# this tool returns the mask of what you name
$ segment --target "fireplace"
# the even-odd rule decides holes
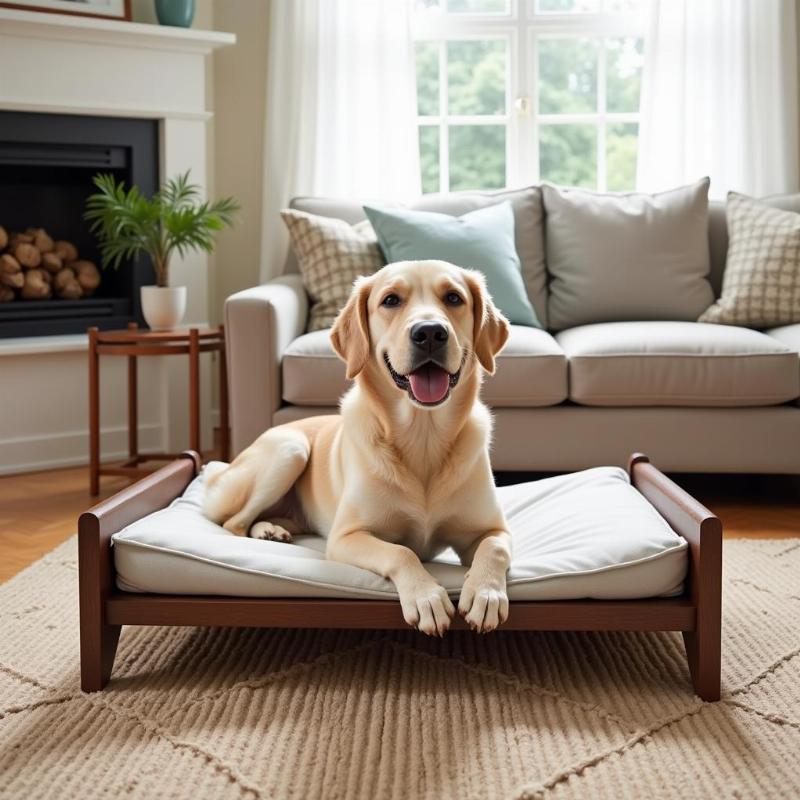
[[[24,231],[29,228],[45,228],[52,238],[74,242],[81,258],[101,264],[98,247],[83,218],[84,202],[94,189],[91,179],[98,172],[112,173],[128,185],[135,184],[148,196],[158,187],[158,124],[157,120],[0,111],[0,224],[7,231]],[[146,257],[142,256],[114,270],[103,270],[101,282],[94,296],[78,299],[17,300],[0,304],[0,338],[83,333],[90,325],[105,329],[124,327],[132,320],[144,325],[140,310],[139,287],[154,282],[153,270]]]

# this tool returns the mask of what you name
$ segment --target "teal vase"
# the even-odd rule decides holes
[[[187,28],[191,27],[194,18],[195,10],[195,0],[155,0],[155,5],[156,13],[159,23],[163,25]]]

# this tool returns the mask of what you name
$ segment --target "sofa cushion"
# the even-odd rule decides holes
[[[510,600],[617,599],[675,595],[681,592],[687,567],[687,544],[630,483],[624,470],[617,467],[600,467],[573,474],[497,489],[513,540],[513,558],[507,581]],[[206,468],[170,506],[140,519],[112,537],[118,587],[124,591],[262,597],[305,597],[363,599],[395,599],[397,595],[391,582],[370,571],[325,559],[325,539],[316,535],[296,536],[291,544],[233,536],[202,515]],[[425,565],[454,598],[460,592],[466,570],[451,549]]]
[[[567,398],[567,365],[564,353],[550,334],[537,328],[511,325],[509,342],[498,356],[496,374],[486,378],[482,391],[482,398],[491,405],[501,407],[527,407],[557,405]],[[328,331],[316,331],[299,337],[290,344],[283,357],[283,398],[286,402],[303,406],[334,406],[348,387],[343,363],[332,350]]]
[[[329,330],[319,330],[300,336],[291,343],[284,353],[282,361],[282,391],[284,401],[298,405],[319,406],[336,404],[350,383],[345,378],[344,364],[332,349]]]
[[[515,219],[515,245],[521,264],[523,278],[528,296],[534,308],[537,318],[544,327],[548,327],[547,312],[547,273],[545,263],[544,227],[541,188],[534,186],[521,188],[492,191],[469,191],[426,195],[405,206],[372,198],[369,205],[404,207],[414,210],[429,211],[458,216],[505,201],[511,202]],[[324,198],[301,197],[291,200],[291,207],[312,214],[336,217],[353,224],[365,219],[362,202]],[[286,267],[287,271],[297,271],[295,256],[291,253]]]
[[[482,391],[482,399],[490,405],[497,407],[536,407],[558,405],[568,398],[568,373],[566,356],[551,334],[539,329],[512,325],[508,342],[496,360],[496,373],[492,376],[486,376]]]
[[[561,332],[555,337],[569,358],[570,399],[583,405],[610,406],[764,406],[792,401],[800,395],[800,376],[796,355],[788,346],[763,333],[738,327],[684,322],[618,322],[583,326]]]
[[[607,194],[543,185],[543,194],[546,217],[547,266],[551,276],[548,304],[549,325],[554,331],[589,323],[631,320],[695,320],[714,300],[709,280],[708,205],[708,178],[692,185],[657,194]]]
[[[798,324],[788,325],[770,329],[765,331],[766,334],[787,346],[793,351],[798,354],[798,371],[800,371],[800,323]],[[797,404],[800,405],[800,397],[798,397]]]
[[[788,347],[793,351],[800,354],[800,323],[788,325],[772,328],[764,332],[774,338]]]

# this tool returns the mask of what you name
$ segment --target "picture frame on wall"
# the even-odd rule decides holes
[[[13,9],[66,14],[70,15],[131,21],[131,0],[14,0],[14,2],[6,2],[0,1],[0,7]]]

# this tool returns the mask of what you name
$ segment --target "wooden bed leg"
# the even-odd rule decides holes
[[[81,690],[85,692],[93,692],[102,690],[109,682],[114,662],[119,638],[121,631],[121,626],[101,624],[97,625],[91,624],[87,626],[81,623]]]
[[[108,625],[105,620],[105,606],[112,587],[113,566],[111,562],[110,537],[101,537],[99,517],[88,511],[79,518],[79,574],[81,689],[86,692],[99,691],[109,682],[121,630],[121,626]]]
[[[720,699],[721,687],[721,601],[722,579],[722,529],[720,520],[714,517],[703,521],[700,531],[700,545],[696,554],[692,545],[691,590],[697,606],[695,631],[683,631],[683,636],[692,680],[696,694],[705,701],[716,701]]]
[[[201,461],[199,453],[187,450],[179,458],[95,506],[80,516],[78,528],[81,685],[82,691],[91,692],[102,690],[110,679],[122,625],[110,625],[107,620],[107,603],[114,592],[116,576],[111,548],[111,535],[143,516],[164,507],[181,494],[200,469]]]
[[[643,454],[636,453],[631,456],[629,468],[632,483],[645,496],[677,533],[687,540],[690,552],[689,595],[695,608],[695,629],[683,631],[683,635],[691,677],[696,694],[705,701],[719,701],[721,690],[721,604],[722,582],[722,526],[720,520],[676,484],[657,470]]]
[[[712,702],[720,700],[720,671],[721,667],[719,647],[714,647],[713,643],[708,643],[699,632],[684,631],[683,636],[690,672],[695,693],[704,701]]]

